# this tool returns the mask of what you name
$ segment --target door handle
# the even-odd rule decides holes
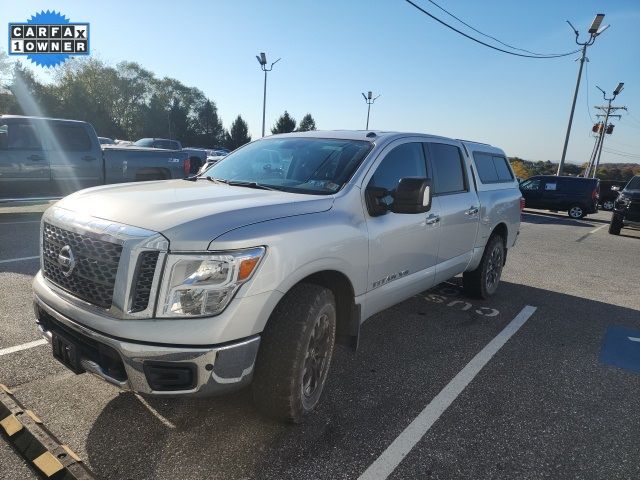
[[[471,216],[478,214],[479,210],[479,208],[474,206],[471,206],[465,213],[466,215]]]
[[[432,225],[436,224],[440,222],[440,217],[439,215],[431,214],[426,219],[426,225]]]
[[[28,158],[33,161],[40,161],[44,159],[44,157],[40,155],[36,154],[34,154],[28,157]]]
[[[88,156],[84,156],[83,155],[82,160],[88,161],[92,161],[96,159],[95,158],[94,156],[86,155]]]

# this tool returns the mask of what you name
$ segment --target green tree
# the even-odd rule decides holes
[[[296,120],[290,116],[288,112],[285,110],[284,114],[280,116],[274,126],[271,130],[272,134],[287,133],[293,132],[296,127]]]
[[[189,132],[188,108],[182,104],[179,98],[174,98],[169,111],[169,118],[171,134],[171,138],[185,142],[185,147],[188,142]]]
[[[248,125],[239,114],[238,116],[234,121],[225,136],[225,147],[230,150],[234,150],[251,141],[251,137],[248,133]]]
[[[315,121],[310,113],[307,113],[302,119],[299,124],[298,131],[304,132],[305,131],[311,131],[316,130],[316,126]]]
[[[197,121],[195,127],[199,137],[198,146],[207,147],[214,147],[223,141],[225,132],[221,121],[218,116],[217,109],[215,102],[207,99],[197,113]]]
[[[522,179],[526,179],[532,176],[529,168],[523,160],[515,158],[509,160],[516,176]]]

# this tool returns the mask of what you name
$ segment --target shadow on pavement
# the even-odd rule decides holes
[[[548,213],[538,212],[532,212],[524,211],[521,218],[522,223],[543,224],[550,224],[571,226],[584,227],[595,227],[596,224],[588,222],[609,223],[594,219],[590,219],[574,220],[567,216],[561,216]]]
[[[471,452],[501,450],[502,477],[513,478],[517,472],[535,471],[537,477],[557,478],[557,472],[570,473],[565,464],[585,475],[584,468],[598,462],[598,472],[609,472],[608,478],[627,475],[627,469],[637,467],[637,422],[628,420],[640,397],[640,378],[622,370],[598,363],[602,335],[609,324],[640,328],[639,310],[511,283],[502,283],[494,299],[483,301],[461,297],[458,277],[453,285],[441,285],[373,317],[364,324],[358,355],[338,348],[321,404],[302,426],[282,425],[263,418],[253,409],[250,390],[212,399],[146,399],[151,406],[176,427],[166,426],[130,394],[121,394],[110,402],[94,423],[87,440],[89,463],[98,475],[109,478],[356,478],[434,397],[526,304],[538,307],[538,311],[481,372],[492,379],[487,383],[474,381],[468,388],[485,388],[490,393],[472,398],[485,413],[464,428],[491,429],[501,425],[487,444],[463,434],[446,436],[447,428],[460,428],[461,418],[444,416],[436,423],[452,446],[430,445],[424,452],[443,451],[431,467],[435,478],[491,477],[491,458]],[[534,435],[517,434],[524,426],[535,430]],[[582,445],[585,438],[599,439],[587,449]],[[615,452],[608,451],[611,437],[615,436]],[[455,405],[462,409],[466,404],[462,396]]]

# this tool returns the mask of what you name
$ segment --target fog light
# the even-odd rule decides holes
[[[196,365],[192,363],[145,362],[144,361],[143,368],[148,383],[152,390],[159,391],[171,391],[190,390],[196,387],[197,372]]]

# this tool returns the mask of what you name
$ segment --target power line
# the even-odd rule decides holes
[[[630,147],[635,149],[639,149],[640,151],[640,145],[635,145],[622,142],[615,140],[609,140],[609,143],[612,143],[626,147]]]
[[[612,151],[611,151],[608,149],[604,149],[605,152],[613,155],[620,156],[626,158],[636,159],[640,159],[640,155],[627,154],[619,153]]]
[[[404,0],[426,15],[430,17],[446,27],[467,38],[475,42],[497,51],[516,56],[528,58],[545,59],[564,57],[574,54],[581,50],[576,50],[562,54],[539,56],[541,55],[532,55],[513,52],[491,45],[478,39],[459,30],[433,15],[410,0]]]
[[[544,56],[549,56],[553,57],[566,55],[565,54],[547,53],[540,53],[534,52],[521,48],[516,47],[512,45],[506,43],[493,36],[487,34],[477,29],[464,21],[432,0],[427,0],[436,7],[459,22],[466,26],[472,30],[505,46],[512,49],[528,53],[537,57]],[[575,53],[579,50],[575,50],[577,51],[571,53]]]
[[[640,157],[640,154],[636,153],[628,152],[613,148],[609,147],[608,146],[605,150],[611,153],[614,153],[623,155],[638,156]]]

